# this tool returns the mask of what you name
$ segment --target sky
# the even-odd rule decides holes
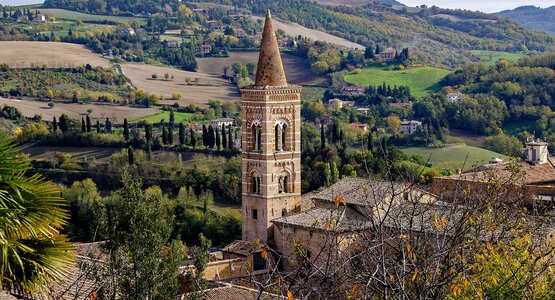
[[[554,6],[555,4],[555,0],[468,0],[464,1],[456,0],[397,0],[400,2],[408,6],[415,6],[425,4],[429,6],[435,5],[439,7],[456,9],[455,8],[474,10],[477,10],[489,13],[503,11],[501,10],[513,9],[520,6],[532,5],[544,8]]]
[[[397,0],[409,6],[415,6],[423,4],[430,5],[428,6],[435,5],[444,8],[457,8],[473,10],[477,10],[490,13],[508,9],[513,9],[520,6],[529,5],[539,6],[543,8],[553,6],[555,5],[555,0],[467,0],[463,1],[457,0]],[[33,4],[43,2],[40,0],[0,0],[0,4],[7,4],[13,6],[18,5]]]

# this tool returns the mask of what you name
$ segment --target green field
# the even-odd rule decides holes
[[[326,90],[326,88],[319,87],[305,86],[304,86],[301,93],[301,99],[304,101],[318,101],[323,99],[323,96]]]
[[[506,124],[502,127],[503,130],[505,134],[514,135],[515,135],[524,131],[526,131],[530,132],[534,131],[536,127],[536,123],[533,121],[522,121],[520,122],[514,122]]]
[[[407,86],[410,88],[412,95],[419,98],[441,90],[440,81],[451,72],[448,70],[427,66],[423,67],[410,67],[404,70],[395,70],[389,69],[393,66],[373,66],[371,67],[363,68],[359,74],[352,72],[344,77],[345,81],[351,84],[366,86],[376,86],[381,85],[385,82],[393,87],[394,85],[401,86]]]
[[[470,52],[475,55],[478,56],[481,61],[486,62],[492,64],[502,59],[505,59],[511,61],[516,61],[520,59],[521,58],[526,56],[526,54],[522,53],[516,53],[497,51],[475,50],[471,50]]]
[[[68,10],[60,9],[40,9],[41,13],[46,14],[44,15],[54,17],[57,19],[71,20],[92,21],[102,21],[106,20],[121,23],[126,23],[135,20],[142,22],[144,22],[144,18],[130,17],[121,16],[99,15],[94,15],[77,12]]]
[[[132,123],[136,123],[146,121],[150,123],[158,123],[162,121],[160,120],[164,120],[165,122],[169,122],[170,116],[170,112],[168,111],[160,111],[159,113],[142,118],[138,119],[132,121]],[[193,115],[192,113],[178,112],[174,112],[175,122],[175,123],[179,123],[184,122],[189,120]]]
[[[453,169],[461,168],[464,162],[464,169],[465,170],[488,163],[492,158],[497,157],[505,160],[507,157],[498,153],[488,150],[463,144],[458,145],[452,145],[441,148],[411,147],[400,149],[407,154],[417,155],[422,157],[425,161],[429,161],[435,167]],[[465,162],[467,156],[468,154],[468,158]]]

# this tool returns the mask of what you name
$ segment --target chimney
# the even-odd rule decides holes
[[[548,149],[548,144],[545,142],[543,142],[538,139],[537,141],[532,140],[531,142],[527,142],[524,150],[525,160],[532,164],[543,164],[548,162],[548,158],[549,154]]]

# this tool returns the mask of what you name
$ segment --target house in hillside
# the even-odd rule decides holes
[[[240,28],[236,28],[235,30],[234,28],[234,35],[239,38],[242,37],[246,36],[246,31],[244,29]]]
[[[526,205],[540,205],[551,206],[555,204],[555,157],[549,155],[547,143],[539,141],[529,141],[524,148],[524,161],[511,162],[509,161],[492,160],[489,164],[475,168],[469,171],[456,175],[434,178],[432,188],[432,192],[437,195],[442,195],[450,197],[463,190],[468,190],[473,192],[467,198],[476,198],[489,192],[496,182],[504,182],[507,187],[504,192],[507,198],[518,200],[523,200]]]
[[[169,40],[171,41],[167,41],[167,47],[170,48],[178,48],[180,45],[179,41],[173,40]]]
[[[397,54],[397,50],[395,48],[389,47],[391,48],[388,48],[379,53],[379,57],[381,61],[388,61],[395,60]]]
[[[446,95],[446,99],[451,102],[458,102],[462,99],[464,95],[461,93],[450,93]]]
[[[209,43],[203,43],[201,46],[202,53],[206,54],[210,54],[211,53],[213,48],[212,47]]]
[[[223,125],[224,126],[226,127],[230,126],[234,127],[235,125],[235,119],[231,118],[218,118],[220,119],[215,119],[210,121],[210,125],[214,128],[221,129]]]
[[[333,98],[335,99],[330,99],[328,102],[327,107],[332,110],[336,110],[341,109],[345,107],[353,107],[355,103],[353,102],[355,101],[344,101],[337,98]]]
[[[422,122],[413,120],[403,120],[405,121],[401,121],[400,128],[400,132],[404,134],[411,134],[415,132],[416,132],[417,129],[422,126]]]
[[[365,90],[365,88],[360,86],[348,86],[342,88],[341,91],[343,94],[352,95],[360,95],[364,94]]]
[[[205,14],[207,13],[207,10],[203,8],[194,8],[193,11],[194,13]]]
[[[236,14],[228,16],[231,17],[233,21],[240,21],[244,19],[246,17],[243,15],[239,14]]]
[[[366,124],[355,122],[354,123],[350,123],[349,126],[352,127],[361,129],[363,132],[367,132],[368,128],[368,125]]]
[[[356,111],[361,114],[368,115],[370,111],[370,109],[368,108],[357,108]]]
[[[216,30],[221,28],[221,23],[219,21],[215,20],[209,20],[211,21],[207,21],[207,25],[209,29],[214,30]]]
[[[32,21],[36,23],[46,23],[47,21],[46,17],[43,15],[39,13],[38,13],[34,15]]]
[[[121,28],[118,32],[123,35],[135,35],[136,33],[134,29],[130,27],[126,28]]]

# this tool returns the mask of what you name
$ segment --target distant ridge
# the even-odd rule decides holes
[[[532,6],[522,6],[512,10],[507,10],[496,13],[497,16],[504,17],[512,20],[516,22],[525,27],[536,30],[543,31],[555,37],[555,6],[550,7],[542,9],[543,8]]]

